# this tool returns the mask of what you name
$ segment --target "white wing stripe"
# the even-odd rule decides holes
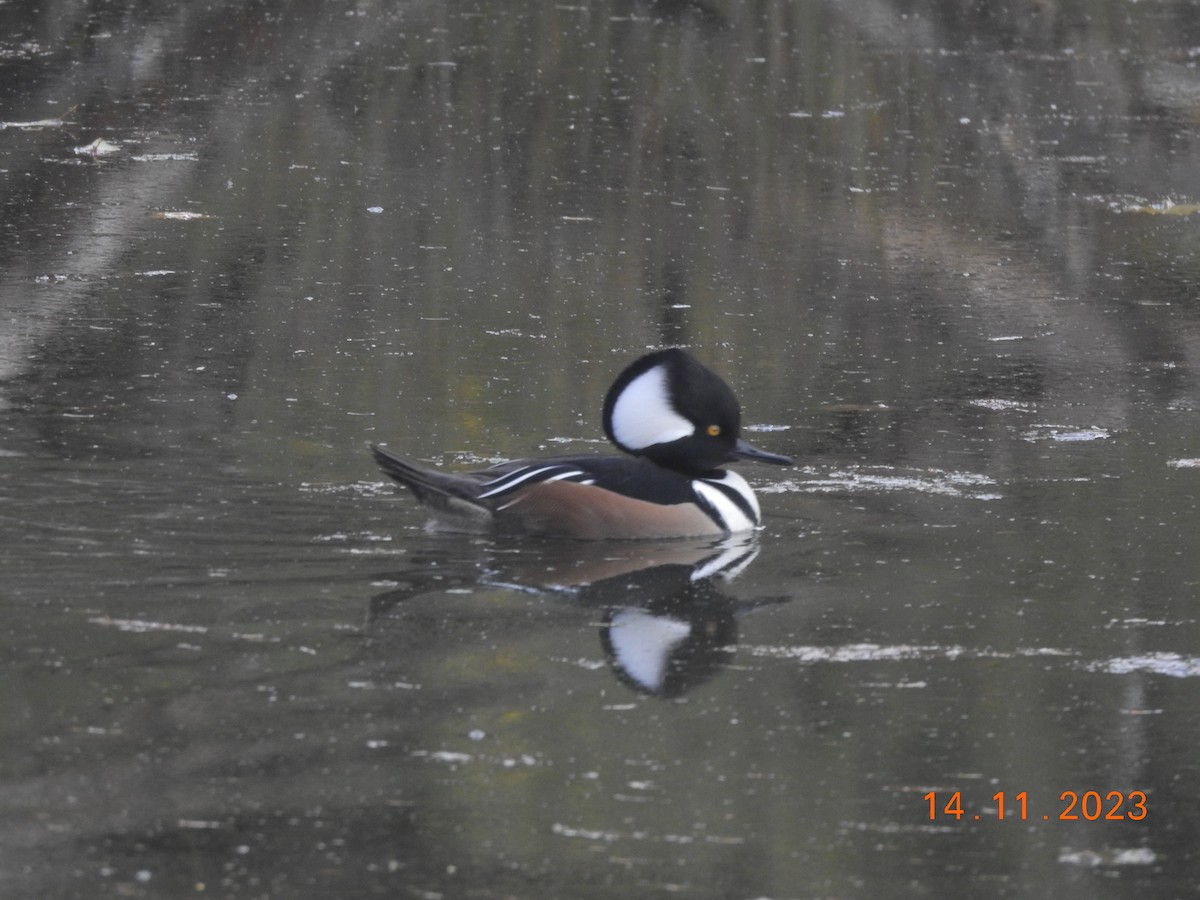
[[[531,467],[527,466],[522,466],[520,467],[488,481],[484,483],[483,487],[486,487],[500,483],[521,473],[526,471]]]
[[[561,466],[548,466],[540,468],[529,470],[523,468],[506,476],[487,483],[494,486],[479,495],[479,499],[484,499],[511,491],[524,483],[533,479],[537,481],[553,481],[584,476],[584,471],[569,468],[560,472]]]

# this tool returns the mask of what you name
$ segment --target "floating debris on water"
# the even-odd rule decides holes
[[[998,484],[994,479],[981,474],[962,472],[953,472],[934,469],[908,472],[885,468],[854,467],[822,474],[810,467],[804,467],[801,471],[818,477],[805,481],[785,480],[757,488],[761,493],[784,493],[795,492],[814,493],[911,491],[921,493],[985,500],[998,499],[1001,495],[990,490]]]
[[[76,147],[72,150],[75,154],[83,156],[99,157],[113,155],[121,151],[120,145],[109,141],[103,138],[98,138],[88,144]]]
[[[47,128],[54,128],[61,127],[65,124],[64,120],[56,118],[46,118],[46,119],[27,121],[6,121],[0,120],[0,130],[8,128],[12,128],[24,130],[35,130]]]
[[[1136,656],[1115,658],[1094,663],[1086,667],[1089,671],[1113,674],[1126,674],[1137,672],[1165,675],[1179,678],[1200,676],[1200,657],[1185,657],[1179,654],[1166,652],[1152,652]]]
[[[1079,651],[1050,647],[1017,648],[1011,651],[967,647],[959,645],[883,645],[871,643],[860,643],[830,646],[796,645],[747,645],[738,648],[740,652],[752,657],[792,661],[804,664],[829,663],[864,663],[921,660],[1013,660],[1031,658],[1062,657],[1070,667],[1093,673],[1120,675],[1146,673],[1180,678],[1200,676],[1200,657],[1189,657],[1169,652],[1152,652],[1141,655],[1094,661],[1079,660]]]
[[[969,405],[991,410],[996,411],[1006,411],[1010,410],[1031,411],[1036,407],[1031,402],[1009,400],[994,398],[980,398],[968,401]]]
[[[209,629],[205,626],[176,624],[135,619],[116,619],[106,616],[88,618],[89,623],[103,626],[114,627],[121,631],[139,633],[160,632],[207,633]]]
[[[208,214],[188,211],[168,210],[151,212],[151,218],[168,220],[189,221],[203,219],[210,219],[215,217]]]
[[[1037,648],[1023,648],[1013,651],[975,650],[957,645],[882,645],[870,643],[861,643],[836,646],[774,646],[770,645],[748,646],[740,649],[752,656],[793,660],[805,663],[828,662],[872,662],[923,659],[1011,659],[1054,656],[1071,657],[1078,655],[1075,651],[1047,647]]]
[[[162,162],[181,161],[192,162],[200,160],[198,154],[194,152],[174,153],[166,152],[168,153],[155,153],[134,155],[129,158],[138,162]]]
[[[1150,865],[1158,861],[1155,852],[1149,848],[1139,847],[1137,848],[1112,848],[1101,851],[1087,850],[1076,851],[1065,848],[1059,852],[1058,863],[1088,868],[1107,866]]]
[[[1022,439],[1031,442],[1047,440],[1058,442],[1085,442],[1106,439],[1112,437],[1112,433],[1106,429],[1096,426],[1080,429],[1075,429],[1065,426],[1045,424],[1036,426],[1022,434]]]
[[[1098,196],[1091,199],[1102,203],[1114,212],[1125,214],[1161,215],[1172,216],[1189,216],[1200,211],[1200,203],[1178,201],[1168,198],[1153,201],[1144,198],[1132,197],[1108,197]]]

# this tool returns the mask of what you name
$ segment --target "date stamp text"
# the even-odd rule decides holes
[[[1082,791],[1066,790],[1061,793],[1051,812],[1036,809],[1027,791],[1010,794],[1000,790],[990,798],[994,806],[973,814],[963,806],[962,791],[930,791],[922,798],[928,803],[928,820],[948,819],[981,821],[985,819],[1031,821],[1048,821],[1052,819],[1063,821],[1142,821],[1148,817],[1147,794],[1140,790],[1123,791],[1115,790],[1104,792],[1093,790]]]

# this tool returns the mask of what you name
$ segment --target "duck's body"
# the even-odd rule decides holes
[[[758,450],[739,438],[740,408],[727,384],[682,350],[672,349],[644,356],[623,371],[609,391],[604,404],[604,431],[616,446],[632,455],[565,456],[507,462],[484,470],[453,474],[424,467],[373,445],[374,458],[386,474],[409,489],[434,515],[433,526],[441,529],[551,535],[585,539],[635,539],[718,535],[759,528],[762,515],[753,491],[739,474],[719,468],[723,463],[743,458],[790,465],[788,458]]]
[[[507,462],[484,470],[454,474],[424,468],[378,447],[371,448],[384,473],[409,488],[434,514],[432,526],[438,529],[558,535],[587,539],[622,539],[714,535],[745,530],[759,525],[760,511],[754,495],[740,475],[726,471],[693,478],[640,458],[614,456],[569,456]]]

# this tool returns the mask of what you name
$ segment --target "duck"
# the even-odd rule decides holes
[[[668,348],[643,355],[620,372],[604,397],[602,418],[605,436],[622,454],[570,455],[508,461],[485,469],[455,473],[427,467],[375,443],[368,446],[382,473],[409,490],[431,514],[429,530],[545,536],[590,540],[633,540],[719,536],[761,529],[762,511],[753,490],[742,476],[724,466],[742,460],[781,465],[793,465],[793,458],[755,447],[741,437],[741,409],[735,393],[723,379],[682,348]]]

